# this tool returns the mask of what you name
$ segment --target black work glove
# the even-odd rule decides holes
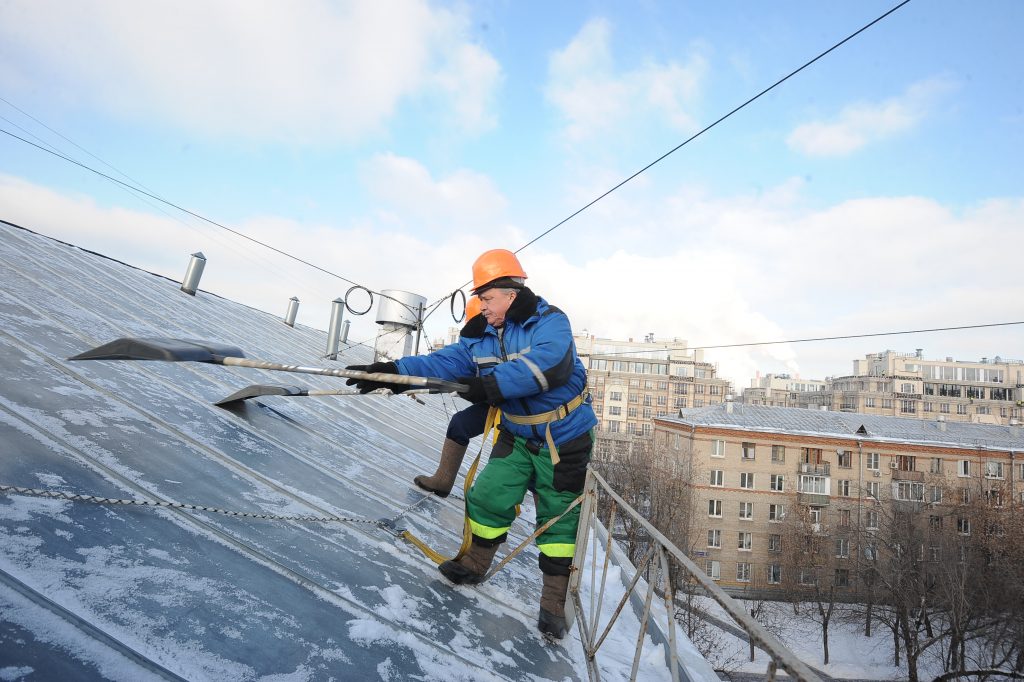
[[[410,388],[410,386],[404,384],[386,383],[362,379],[350,378],[346,380],[346,385],[355,386],[361,394],[365,394],[377,389],[386,388],[390,389],[393,393],[401,393]],[[376,362],[369,365],[351,365],[346,367],[347,370],[375,373],[398,374],[398,369],[396,363],[392,362]]]
[[[487,394],[481,377],[475,376],[459,377],[455,382],[469,386],[467,391],[460,392],[461,397],[473,403],[477,403],[488,402]]]

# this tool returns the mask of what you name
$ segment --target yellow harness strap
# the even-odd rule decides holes
[[[480,449],[477,454],[466,475],[463,488],[464,498],[464,522],[462,542],[456,556],[451,560],[458,560],[467,552],[472,541],[472,533],[469,520],[468,509],[468,491],[472,486],[483,450],[484,445],[495,426],[500,411],[492,405],[489,409],[485,423],[485,429],[482,437]],[[405,539],[418,548],[429,558],[437,564],[442,563],[448,559],[439,553],[406,529],[401,535]]]
[[[514,415],[507,413],[503,413],[502,418],[512,423],[523,425],[546,425],[545,437],[550,453],[552,464],[557,465],[560,460],[551,432],[551,423],[563,419],[584,403],[589,394],[586,391],[575,398],[553,410],[535,415]]]

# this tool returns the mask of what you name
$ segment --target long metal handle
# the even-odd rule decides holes
[[[412,376],[386,373],[372,373],[342,369],[310,367],[269,362],[260,360],[234,357],[214,356],[216,364],[279,371],[358,379],[384,383],[419,386],[446,392],[460,392],[467,391],[469,387],[465,385],[436,378]]]

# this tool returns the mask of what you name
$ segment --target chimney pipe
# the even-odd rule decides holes
[[[299,304],[299,299],[293,296],[289,300],[284,322],[288,327],[294,327],[296,317]]]
[[[375,344],[375,361],[398,359],[412,354],[414,333],[419,327],[420,312],[427,301],[425,297],[405,291],[388,289],[382,290],[376,319],[379,329]]]
[[[206,262],[205,256],[200,251],[192,254],[183,280],[180,288],[184,293],[195,296]]]
[[[347,343],[349,334],[350,326],[350,320],[346,320],[342,323],[341,332],[341,339],[340,339],[342,343]]]
[[[341,298],[336,298],[332,303],[331,314],[328,333],[326,356],[328,359],[337,360],[341,324],[345,306],[345,300]]]

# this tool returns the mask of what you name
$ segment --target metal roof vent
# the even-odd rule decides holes
[[[946,430],[946,418],[941,415],[936,418],[938,429],[944,433]]]
[[[328,334],[326,352],[326,358],[333,360],[337,359],[338,350],[342,320],[346,303],[344,299],[340,298],[335,298],[332,303],[331,314],[328,330]]]
[[[284,323],[290,327],[294,327],[296,317],[299,304],[299,298],[292,296],[289,301],[284,321]]]
[[[350,326],[350,320],[346,320],[342,323],[341,332],[341,336],[340,341],[343,343],[347,343],[349,334]]]
[[[184,293],[194,296],[197,290],[206,262],[205,256],[200,251],[192,254],[183,280],[180,288]]]
[[[382,290],[376,320],[380,328],[375,343],[375,360],[393,360],[412,354],[419,349],[413,349],[414,330],[418,341],[419,331],[419,324],[426,301],[426,297],[400,290]]]

